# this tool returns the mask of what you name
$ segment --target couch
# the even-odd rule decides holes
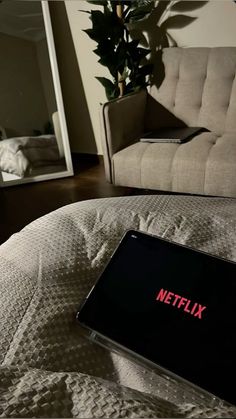
[[[162,64],[155,63],[153,83],[149,90],[144,90],[104,104],[102,110],[103,147],[106,176],[109,181],[116,185],[184,193],[219,196],[236,197],[236,47],[202,48],[183,48],[176,47],[163,49]],[[160,144],[140,143],[139,139],[144,132],[165,127],[180,127],[183,126],[198,126],[206,128],[210,131],[195,136],[190,142],[182,144]],[[159,80],[163,71],[162,84]]]

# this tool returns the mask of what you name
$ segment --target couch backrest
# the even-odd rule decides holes
[[[150,90],[151,96],[160,103],[178,118],[188,125],[193,126],[203,126],[219,134],[226,132],[236,131],[236,47],[200,48],[178,48],[164,48],[162,58],[165,69],[165,77],[159,89],[154,84]]]

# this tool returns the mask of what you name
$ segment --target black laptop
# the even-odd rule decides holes
[[[232,262],[150,235],[136,231],[130,230],[124,236],[108,264],[76,316],[80,324],[96,335],[111,343],[153,366],[157,366],[172,376],[181,378],[217,397],[236,405],[236,390],[234,384],[236,373],[236,264]]]
[[[178,128],[171,127],[173,128],[164,128],[154,131],[149,132],[143,135],[140,139],[141,142],[160,143],[184,143],[201,133],[208,131],[206,128],[200,127],[181,127],[183,128],[177,127]]]

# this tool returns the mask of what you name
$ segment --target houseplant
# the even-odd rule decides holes
[[[103,11],[99,10],[93,10],[89,12],[92,23],[92,28],[84,30],[90,38],[97,42],[97,47],[93,52],[99,56],[99,63],[107,67],[112,77],[112,81],[104,77],[96,77],[105,88],[108,100],[121,96],[140,89],[147,85],[147,76],[152,72],[152,67],[150,63],[143,62],[144,58],[150,53],[149,49],[138,46],[140,40],[135,40],[131,39],[128,25],[137,20],[145,18],[152,10],[155,2],[150,0],[124,1],[119,1],[100,0],[96,1],[89,1],[89,3],[95,4],[103,6]]]
[[[139,90],[147,86],[150,82],[150,76],[152,73],[152,62],[164,47],[173,46],[177,45],[175,41],[168,32],[169,29],[184,27],[197,18],[185,15],[184,13],[201,7],[208,1],[200,1],[136,0],[129,1],[103,0],[98,0],[94,1],[88,0],[90,4],[102,6],[104,10],[97,10],[85,11],[90,14],[90,19],[92,23],[92,28],[84,30],[88,36],[96,42],[97,46],[94,52],[99,58],[98,62],[102,65],[108,68],[112,78],[96,77],[106,90],[107,99],[110,100]]]

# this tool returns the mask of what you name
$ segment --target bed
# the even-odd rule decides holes
[[[133,228],[161,236],[236,261],[236,199],[182,196],[154,195],[102,199],[86,201],[65,206],[35,221],[13,236],[0,247],[1,284],[0,307],[0,417],[74,417],[78,418],[93,417],[154,417],[236,417],[236,409],[223,403],[216,403],[185,385],[170,381],[151,372],[118,355],[97,346],[83,338],[75,319],[77,308],[97,278],[126,229]]]
[[[0,126],[0,171],[2,174],[3,181],[18,179],[30,176],[32,177],[48,173],[52,173],[65,170],[65,156],[58,112],[58,110],[52,114],[53,130],[55,134],[27,135],[7,138],[5,129]]]
[[[3,139],[5,140],[0,141],[0,171],[15,175],[21,178],[30,175],[35,171],[51,165],[55,165],[62,164],[61,161],[55,135],[47,134],[49,135],[29,136],[25,136]]]

